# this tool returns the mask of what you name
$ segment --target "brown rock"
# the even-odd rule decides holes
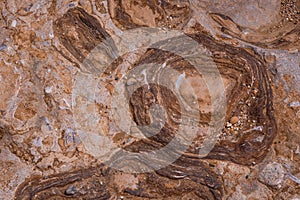
[[[131,199],[135,200],[164,199],[205,199],[210,200],[233,199],[298,199],[300,192],[298,170],[300,166],[299,148],[300,141],[299,126],[300,72],[299,63],[300,37],[300,0],[221,0],[217,1],[205,0],[92,0],[62,1],[4,0],[0,4],[1,9],[0,22],[0,160],[0,195],[2,199],[71,199]],[[165,33],[171,30],[180,31],[200,45],[217,67],[223,82],[226,98],[226,115],[214,148],[207,154],[198,155],[207,136],[207,130],[213,116],[210,92],[202,76],[185,57],[166,50],[169,46],[192,57],[196,51],[186,43],[182,44],[184,38],[180,36],[168,40],[160,38],[150,47],[138,49],[131,40],[147,42],[148,38],[133,37],[128,39],[129,49],[134,51],[120,55],[116,47],[130,29],[144,27],[157,28]],[[89,137],[91,132],[107,136],[106,140],[91,138],[91,144],[104,143],[99,150],[106,153],[106,147],[113,143],[117,146],[109,155],[108,162],[92,154],[83,136]],[[190,121],[197,132],[188,149],[178,149],[190,131],[185,129],[184,134],[178,134],[181,125]],[[149,162],[150,158],[141,155],[167,147],[173,140],[176,149],[169,148],[167,156],[181,156],[172,162],[166,162],[160,154]],[[159,83],[152,78],[161,75],[160,70],[150,70],[142,65],[151,63],[173,71],[163,76]],[[86,126],[84,131],[78,131],[77,120],[79,108],[83,111],[79,117]],[[124,173],[121,169],[152,169],[146,173]],[[119,115],[119,122],[112,117],[112,111],[122,108],[126,111]],[[113,96],[116,91],[126,93],[126,100]],[[90,75],[83,81],[77,78],[81,72]],[[131,134],[120,128],[122,122],[124,126],[130,125]],[[168,165],[153,170],[161,160]],[[176,90],[166,87],[176,81]],[[73,98],[76,92],[86,94],[79,98]],[[92,106],[84,105],[95,96]],[[212,68],[206,67],[203,72],[210,74]],[[115,99],[123,103],[112,106]],[[124,156],[123,152],[131,152],[133,156]],[[93,79],[95,88],[88,84]],[[84,115],[94,110],[94,115]],[[200,110],[200,118],[194,113]],[[120,85],[124,86],[123,90],[117,90]],[[131,118],[131,123],[127,123],[126,118]]]
[[[230,120],[231,125],[232,124],[235,124],[239,122],[239,118],[237,116],[233,116]]]

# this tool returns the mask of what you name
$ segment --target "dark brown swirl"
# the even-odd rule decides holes
[[[300,18],[299,1],[291,0],[281,0],[281,7],[279,12],[280,18],[276,23],[271,24],[267,27],[263,27],[258,30],[250,30],[246,27],[241,26],[235,22],[229,17],[219,13],[212,13],[211,16],[221,27],[221,31],[224,33],[247,42],[264,48],[275,49],[282,49],[293,50],[300,49]]]
[[[99,199],[103,200],[105,199],[109,199],[111,195],[105,183],[105,179],[103,178],[103,174],[107,173],[107,170],[100,166],[97,168],[92,167],[88,169],[84,169],[71,172],[58,174],[47,177],[33,177],[21,184],[15,194],[15,200],[27,200],[56,199]]]
[[[266,63],[251,49],[234,47],[215,40],[211,37],[199,32],[199,33],[187,35],[204,48],[217,67],[224,83],[227,101],[224,127],[214,148],[205,158],[200,159],[198,155],[212,117],[210,92],[203,81],[203,74],[184,58],[173,52],[162,50],[171,43],[176,45],[173,48],[188,52],[187,55],[192,55],[194,49],[182,48],[182,36],[177,37],[156,43],[150,48],[132,65],[130,69],[135,69],[142,65],[154,63],[164,68],[173,70],[174,78],[170,73],[170,80],[178,81],[177,92],[158,84],[144,84],[133,92],[129,100],[130,104],[130,112],[134,121],[137,125],[144,126],[151,124],[153,116],[157,116],[161,113],[151,113],[150,108],[157,103],[166,110],[166,122],[158,134],[152,135],[152,126],[141,130],[148,139],[140,139],[124,146],[125,150],[138,153],[145,152],[164,147],[175,137],[181,122],[180,117],[187,115],[196,122],[192,124],[199,129],[189,149],[184,152],[170,152],[170,155],[175,154],[181,155],[176,161],[162,168],[149,173],[133,174],[127,174],[101,165],[45,177],[32,177],[26,180],[18,188],[15,194],[15,199],[113,199],[121,198],[148,199],[222,199],[224,191],[221,177],[211,170],[207,163],[209,159],[228,160],[243,165],[249,165],[261,162],[266,155],[271,144],[277,133],[276,123],[273,114],[272,91]],[[169,25],[173,28],[178,28],[188,21],[190,12],[187,1],[182,2],[156,1],[139,2],[109,1],[110,13],[116,25],[123,29],[133,28],[143,26],[161,26]],[[108,34],[96,19],[80,8],[75,8],[70,10],[61,18],[56,21],[55,30],[60,42],[72,57],[64,56],[75,62],[82,62],[97,45],[109,38]],[[121,150],[112,155],[112,164],[130,167],[138,163],[151,169],[159,160],[149,164],[145,157],[140,157],[137,153],[133,156],[124,156]],[[138,22],[133,8],[137,9],[142,6],[149,8],[148,12],[153,14],[143,22]],[[194,98],[189,92],[189,88],[180,85],[180,77],[186,78],[195,92],[197,107],[193,106]],[[103,45],[105,54],[113,60],[115,48],[112,41]],[[113,63],[114,67],[108,69],[113,73],[119,67],[119,63]],[[178,92],[179,93],[186,104],[179,104]],[[189,110],[199,110],[200,116],[194,115]],[[177,19],[168,24],[167,17]],[[209,71],[210,67],[204,67],[202,72]],[[172,14],[168,14],[168,9],[172,10]],[[96,71],[91,67],[90,72]],[[205,60],[204,63],[197,63],[205,66]]]
[[[97,199],[101,200],[121,198],[150,199],[163,199],[167,198],[176,199],[186,198],[199,199],[221,199],[223,188],[222,190],[221,180],[210,170],[208,165],[193,159],[180,159],[175,163],[154,173],[149,173],[133,175],[123,173],[109,169],[103,166],[88,168],[65,173],[58,174],[47,177],[32,177],[19,186],[15,196],[15,200],[27,200],[31,199],[35,200],[42,199]],[[194,167],[184,167],[189,165]]]
[[[117,50],[113,41],[110,36],[105,29],[104,29],[96,18],[89,14],[83,9],[79,7],[75,7],[67,11],[62,17],[55,21],[54,26],[54,30],[55,34],[58,38],[61,44],[67,51],[65,53],[64,51],[60,52],[63,56],[72,62],[76,63],[77,65],[81,64],[82,70],[92,71],[97,72],[94,65],[89,62],[86,58],[96,47],[98,51],[102,53],[102,59],[98,58],[98,62],[99,66],[103,66],[116,58]],[[72,59],[75,58],[76,60]]]
[[[119,28],[124,30],[134,28],[146,26],[149,27],[163,27],[171,29],[180,29],[187,23],[191,16],[190,4],[188,0],[181,1],[177,0],[173,1],[160,0],[144,0],[140,1],[134,0],[109,0],[109,10],[111,17],[114,22]]]
[[[230,80],[234,80],[234,86],[227,97],[227,117],[226,121],[231,122],[224,130],[225,136],[207,157],[217,159],[228,160],[241,164],[248,165],[260,162],[266,155],[271,144],[277,133],[277,126],[273,115],[272,90],[270,80],[267,69],[267,65],[256,53],[249,49],[236,48],[226,44],[222,44],[215,41],[211,38],[201,34],[192,35],[190,36],[206,47],[212,52],[212,57],[218,68],[222,76]],[[239,118],[239,122],[233,122],[232,118],[236,116]]]
[[[225,44],[220,43],[203,34],[195,34],[189,36],[211,52],[213,60],[217,66],[220,73],[224,81],[227,95],[227,107],[226,118],[227,124],[225,124],[219,141],[206,158],[229,160],[239,164],[248,165],[259,162],[265,157],[272,142],[277,133],[277,128],[273,114],[272,101],[272,91],[266,65],[254,52],[249,49],[236,48]],[[201,77],[194,67],[183,58],[173,53],[160,50],[171,43],[179,44],[183,38],[180,37],[169,40],[160,42],[154,45],[156,48],[149,49],[134,66],[138,66],[144,64],[155,63],[159,64],[166,63],[166,66],[173,68],[185,74],[186,78],[194,78],[194,82],[200,82]],[[203,108],[210,106],[211,100],[204,95],[205,89],[202,88],[200,96],[198,99],[199,109],[201,111],[199,127],[205,127],[210,123],[211,113],[202,111]],[[196,137],[190,151],[196,156],[201,144],[204,135]],[[165,140],[161,137],[169,137],[175,133],[166,132],[157,138],[150,138],[155,142],[163,144],[162,141],[170,141],[170,139]],[[135,115],[134,121],[139,124],[148,109],[139,110],[139,116]],[[160,99],[168,104],[172,101],[173,97],[165,93],[160,95]],[[139,145],[141,149],[145,150],[149,143],[140,141],[134,144]],[[135,107],[143,108],[143,100],[135,101]],[[145,97],[141,94],[137,99]],[[152,150],[152,144],[148,147]],[[239,120],[234,122],[235,117]],[[135,146],[134,149],[139,148]]]

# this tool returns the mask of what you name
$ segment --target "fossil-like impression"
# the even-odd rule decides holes
[[[300,2],[293,0],[281,0],[281,6],[279,16],[277,22],[261,28],[258,30],[252,30],[245,27],[240,26],[229,17],[225,15],[218,13],[212,13],[211,16],[221,27],[222,32],[231,36],[264,48],[275,49],[282,49],[293,50],[300,49],[300,34]]]
[[[129,29],[143,26],[158,27],[156,26],[175,29],[180,29],[187,23],[191,16],[190,4],[188,0],[180,1],[152,0],[148,1],[124,0],[108,0],[109,7],[109,11],[112,19],[117,26],[122,29]]]
[[[194,119],[192,125],[199,130],[185,151],[170,152],[179,155],[177,160],[160,169],[149,172],[132,175],[120,172],[103,165],[47,177],[32,177],[19,186],[15,196],[16,199],[65,199],[69,198],[86,199],[114,199],[119,197],[141,199],[222,199],[224,191],[221,177],[211,170],[206,161],[210,159],[227,160],[243,165],[249,165],[259,163],[265,156],[277,132],[276,124],[273,116],[272,99],[272,92],[266,64],[253,50],[234,47],[217,41],[206,34],[199,32],[185,35],[206,49],[204,55],[209,55],[219,71],[224,85],[226,96],[226,113],[222,129],[215,135],[218,139],[213,149],[206,155],[201,157],[198,153],[201,148],[213,115],[210,92],[203,81],[203,73],[210,70],[209,65],[199,72],[187,59],[175,53],[164,50],[170,43],[179,44],[184,36],[180,36],[158,42],[149,48],[127,69],[126,73],[136,69],[141,66],[153,63],[160,66],[157,73],[154,69],[153,74],[159,73],[160,68],[173,69],[174,77],[170,74],[168,81],[175,83],[173,88],[150,82],[148,69],[138,71],[144,79],[128,80],[125,89],[130,90],[134,89],[128,99],[130,116],[146,138],[139,138],[121,133],[121,141],[118,145],[127,151],[136,153],[147,152],[162,148],[174,139],[183,122],[181,118],[188,115],[189,119]],[[168,17],[177,18],[170,24],[171,28],[180,26],[186,22],[189,16],[184,14],[189,7],[186,1],[172,4],[167,1],[119,1],[115,0],[109,2],[110,13],[116,25],[123,29],[128,29],[143,26],[169,25],[167,21]],[[95,18],[89,15],[82,8],[73,8],[55,22],[55,30],[61,44],[72,56],[63,55],[74,63],[83,62],[89,53],[99,44],[110,37]],[[151,165],[138,156],[121,158],[124,154],[119,150],[111,156],[111,165],[122,165],[122,161],[130,168],[131,160],[151,168]],[[116,57],[116,48],[114,43],[111,39],[103,45],[101,51],[113,61]],[[149,18],[136,17],[134,10],[145,6],[151,14]],[[128,184],[123,188],[114,187],[115,181],[125,176],[125,180],[132,180],[134,186]],[[109,74],[121,73],[120,66],[120,62],[112,63]],[[162,125],[157,121],[159,129],[157,133],[153,134],[157,127],[150,126],[158,116],[164,116]],[[111,81],[104,81],[104,85],[99,85],[107,88],[113,95],[115,84]],[[98,73],[94,68],[85,65],[84,71],[91,73]],[[170,7],[176,15],[162,14],[164,8],[167,12]],[[195,91],[191,91],[181,80],[187,79],[189,84]],[[100,110],[109,112],[109,105],[100,105]],[[143,81],[142,86],[135,88],[134,86],[137,81]],[[108,123],[117,123],[107,114]],[[120,131],[111,135],[112,140],[120,135]],[[151,110],[155,104],[164,108]],[[123,137],[128,139],[129,143],[123,143]],[[192,49],[184,48],[181,51],[192,51]],[[115,77],[114,82],[122,81]],[[180,145],[182,141],[178,140],[176,144]],[[138,18],[146,21],[137,22]],[[175,45],[174,48],[182,48]]]

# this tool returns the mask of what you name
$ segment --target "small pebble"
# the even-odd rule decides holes
[[[298,145],[295,151],[295,154],[299,154],[300,152],[299,146]]]
[[[4,50],[7,46],[6,44],[2,44],[0,47],[0,51]]]
[[[70,7],[68,8],[71,8],[75,6],[76,5],[72,2],[70,2],[68,6]]]
[[[45,88],[45,92],[48,94],[50,94],[52,92],[53,86],[49,86]]]
[[[76,193],[76,189],[74,185],[71,185],[70,187],[66,189],[65,194],[68,195],[74,195]]]
[[[276,186],[280,184],[283,180],[285,172],[285,171],[281,164],[277,163],[273,162],[275,163],[270,163],[266,165],[264,169],[260,172],[259,176],[259,180],[264,183],[271,186]]]
[[[232,124],[237,124],[235,123],[239,122],[239,118],[237,116],[233,116],[230,120],[231,125]]]
[[[129,85],[134,85],[137,81],[137,80],[133,78],[129,78],[126,83],[126,85],[131,86]]]
[[[288,107],[299,107],[300,106],[300,102],[296,101],[294,102],[292,102],[288,104]]]
[[[13,20],[11,24],[12,27],[15,28],[17,24],[17,21],[15,20]]]

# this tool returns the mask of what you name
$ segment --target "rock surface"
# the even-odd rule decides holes
[[[0,3],[0,67],[0,168],[2,175],[0,179],[0,199],[213,199],[300,199],[300,106],[300,0],[260,1],[227,0],[217,1],[197,0],[172,1],[162,0],[138,1],[134,0],[60,1],[5,0]]]

